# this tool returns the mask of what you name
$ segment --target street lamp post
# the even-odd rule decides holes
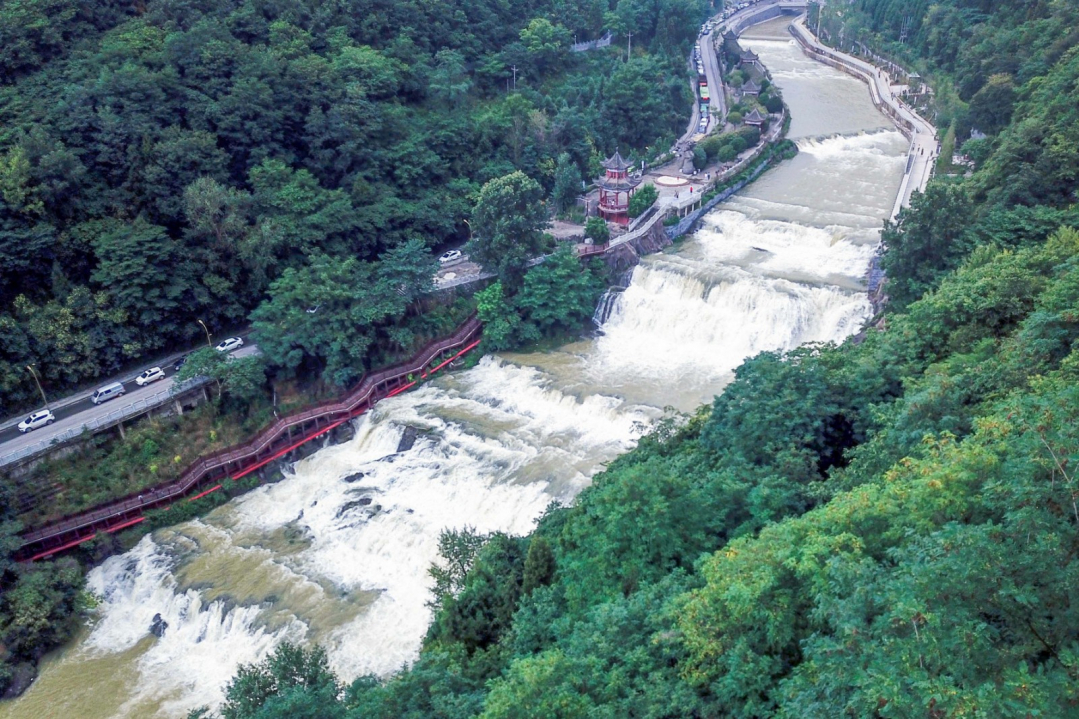
[[[200,319],[196,320],[202,327],[205,331],[208,345],[208,347],[212,348],[212,344],[210,332],[204,322]]]
[[[469,241],[471,242],[472,240],[473,232],[471,224],[468,219],[464,219],[463,222],[468,226],[469,230]]]
[[[49,404],[39,379],[31,364],[26,367],[33,377],[34,377],[35,383],[42,397],[46,410],[50,409],[49,408]]]

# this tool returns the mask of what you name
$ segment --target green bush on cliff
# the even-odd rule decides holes
[[[521,290],[509,297],[500,281],[477,293],[478,315],[484,326],[484,346],[491,350],[512,349],[541,339],[580,329],[593,315],[599,297],[606,288],[605,269],[598,259],[583,265],[577,258],[575,247],[570,243],[561,243],[557,250],[542,262],[526,271]]]

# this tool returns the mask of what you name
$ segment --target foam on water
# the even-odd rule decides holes
[[[201,521],[179,526],[164,542],[147,537],[131,552],[111,559],[90,573],[89,588],[102,597],[101,616],[82,648],[96,654],[126,652],[143,639],[155,613],[169,624],[163,637],[146,648],[136,664],[139,688],[120,711],[135,716],[147,705],[159,703],[167,715],[179,715],[196,706],[220,702],[224,684],[240,662],[254,661],[283,639],[322,643],[329,651],[332,665],[344,678],[392,672],[414,658],[430,619],[428,567],[437,559],[437,541],[442,530],[472,527],[481,532],[527,533],[548,503],[570,501],[602,461],[628,450],[654,415],[612,397],[593,395],[578,399],[554,388],[539,371],[489,358],[457,377],[384,402],[358,422],[356,437],[348,443],[326,448],[297,464],[291,477],[249,493]],[[422,432],[411,449],[396,452],[406,425]],[[293,543],[279,546],[271,539],[285,530]],[[248,587],[242,575],[256,578]],[[319,616],[329,606],[332,617]]]
[[[347,443],[322,449],[294,466],[285,479],[236,499],[201,520],[158,532],[89,573],[89,588],[103,598],[97,617],[80,643],[46,667],[36,685],[2,717],[41,717],[43,708],[87,718],[159,716],[182,718],[191,707],[220,703],[225,685],[240,663],[257,661],[284,639],[324,645],[343,681],[368,673],[388,674],[414,658],[430,620],[428,567],[436,560],[439,533],[470,526],[482,532],[526,533],[550,502],[570,502],[604,464],[630,448],[668,402],[688,410],[719,392],[743,359],[765,350],[787,350],[806,342],[839,340],[856,331],[870,310],[861,282],[901,175],[905,143],[896,131],[872,132],[882,123],[857,82],[802,57],[776,24],[776,39],[746,42],[763,57],[808,135],[797,142],[801,153],[716,209],[677,251],[643,258],[625,292],[611,294],[600,337],[558,353],[482,359],[478,365],[383,402],[356,423],[356,436]],[[161,639],[148,637],[149,624],[158,612],[169,625]],[[96,694],[87,677],[125,676]],[[407,427],[418,433],[412,448],[397,452]]]

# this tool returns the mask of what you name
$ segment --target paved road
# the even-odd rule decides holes
[[[78,428],[168,389],[173,385],[173,365],[182,353],[178,353],[160,361],[158,365],[166,372],[166,378],[140,388],[133,382],[142,370],[109,379],[103,379],[97,386],[103,386],[114,381],[121,381],[126,387],[126,395],[95,406],[89,399],[96,387],[50,402],[56,421],[51,425],[23,434],[18,433],[17,425],[26,415],[10,418],[0,424],[0,458],[23,449],[60,436],[69,430]],[[470,276],[483,272],[465,256],[460,261],[441,268],[435,279],[436,287],[441,289],[476,280]],[[249,341],[249,334],[240,334],[248,344],[232,354],[237,357],[258,353],[257,346]],[[448,280],[444,277],[456,269],[458,276],[457,281]],[[148,363],[143,369],[156,365]]]
[[[725,121],[727,111],[725,100],[725,89],[722,78],[719,60],[715,48],[716,41],[722,43],[722,36],[728,27],[740,25],[742,21],[764,10],[774,6],[788,7],[792,4],[789,0],[760,0],[750,6],[733,14],[724,20],[720,14],[710,19],[714,26],[712,32],[698,38],[707,81],[710,89],[708,132],[715,132],[718,119]],[[671,150],[677,154],[687,148],[690,140],[698,131],[700,117],[699,108],[698,79],[692,81],[692,89],[695,97],[693,109],[687,131],[679,140]]]
[[[144,387],[138,387],[133,380],[124,381],[126,392],[123,396],[94,406],[89,397],[93,390],[76,395],[66,401],[51,404],[56,420],[53,424],[21,435],[14,425],[0,431],[0,456],[58,437],[70,429],[76,429],[95,419],[103,418],[115,411],[171,388],[175,372],[170,364],[161,368],[166,371],[166,378],[152,383]],[[251,343],[234,352],[232,356],[247,356],[258,352],[257,346]],[[102,385],[110,383],[106,380]]]
[[[721,38],[725,28],[724,24],[717,24],[710,33],[700,38],[702,60],[710,90],[708,132],[716,131],[718,122],[718,129],[722,129],[725,122],[726,113],[725,104],[725,92],[721,74],[719,62],[715,48],[715,38]]]

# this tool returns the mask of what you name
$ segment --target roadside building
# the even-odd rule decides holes
[[[759,70],[763,69],[760,63],[758,55],[750,50],[746,50],[741,53],[740,60],[740,65],[747,70],[751,68]]]
[[[767,120],[767,117],[759,112],[757,108],[755,108],[743,118],[744,124],[761,128]]]

